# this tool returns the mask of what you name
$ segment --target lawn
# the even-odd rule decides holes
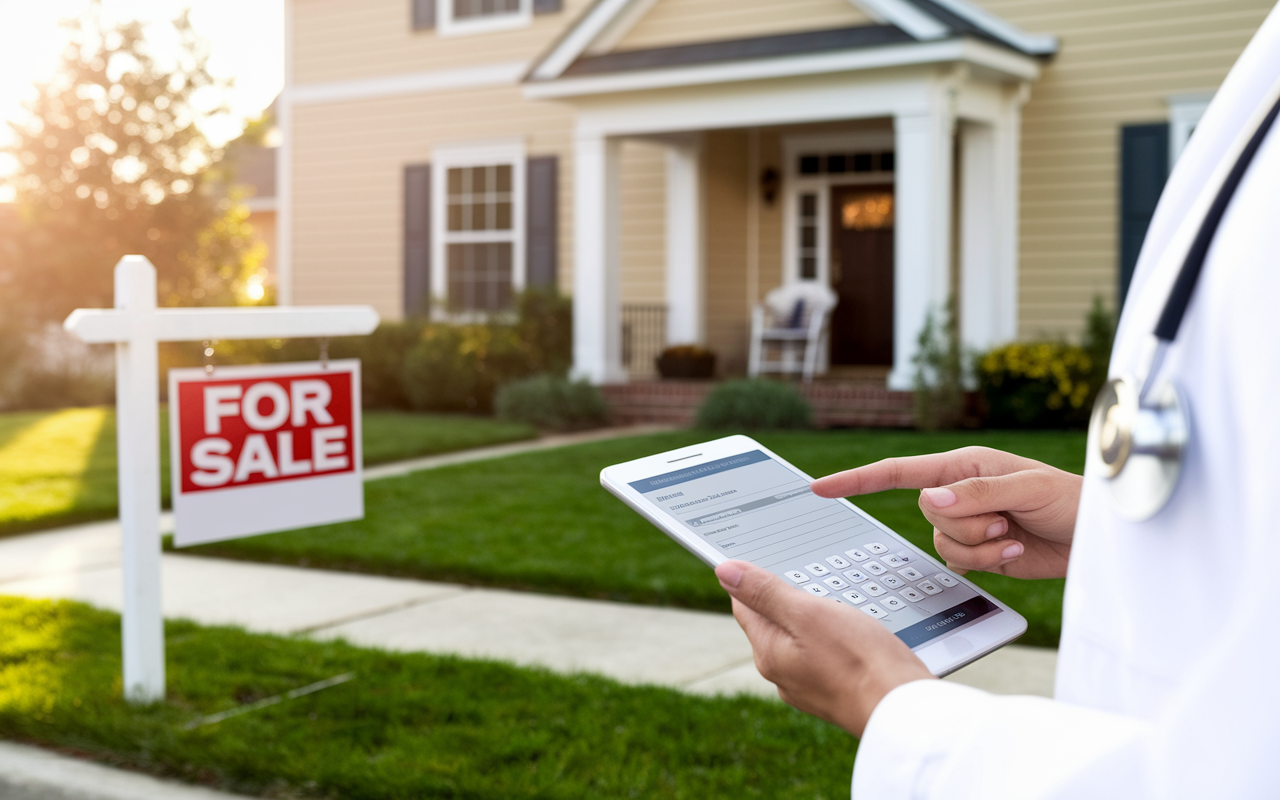
[[[115,412],[108,408],[74,408],[48,412],[13,412],[0,414],[0,535],[113,516],[117,514]],[[536,431],[529,426],[460,415],[428,415],[381,411],[365,412],[363,444],[366,465],[536,437]],[[168,504],[168,415],[161,409],[162,495]]]
[[[255,796],[326,798],[584,798],[846,797],[856,741],[844,732],[774,701],[752,698],[700,698],[661,688],[625,686],[596,676],[569,676],[453,657],[393,654],[330,643],[258,635],[182,622],[167,622],[168,701],[143,708],[128,707],[120,698],[119,617],[81,605],[0,597],[0,736],[75,752],[111,764]],[[356,677],[347,683],[217,722],[188,729],[189,722],[350,672]]]
[[[366,518],[362,521],[261,536],[191,548],[191,553],[531,590],[623,601],[726,611],[729,603],[710,570],[598,486],[598,473],[604,466],[704,440],[705,433],[686,431],[593,443],[444,468],[370,483],[366,487]],[[930,453],[975,443],[1001,448],[1078,472],[1083,468],[1084,434],[1071,432],[977,432],[829,431],[761,434],[759,440],[815,477],[894,455]],[[1056,647],[1061,621],[1062,581],[1019,581],[1001,576],[973,574],[975,581],[1028,617],[1030,628],[1022,643]],[[915,491],[894,491],[858,499],[862,508],[932,553],[931,526],[919,515]]]

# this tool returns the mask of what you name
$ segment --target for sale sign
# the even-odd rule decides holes
[[[175,545],[182,546],[308,526],[363,518],[363,493],[358,360],[216,368],[211,374],[199,368],[169,371],[170,426]]]

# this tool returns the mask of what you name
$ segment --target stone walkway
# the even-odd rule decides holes
[[[345,639],[353,644],[407,652],[449,653],[545,667],[561,673],[592,672],[633,684],[657,684],[706,695],[740,693],[777,697],[773,687],[755,671],[748,642],[730,615],[627,604],[173,554],[162,556],[164,616],[213,625],[238,625],[255,632]],[[118,612],[121,606],[120,527],[113,520],[0,540],[0,594],[78,600]],[[1051,695],[1056,652],[1011,645],[947,678],[998,693]],[[440,466],[606,438],[614,431],[558,437],[387,465],[366,471],[370,480]],[[661,429],[627,430],[624,435]],[[167,514],[161,526],[172,526]]]

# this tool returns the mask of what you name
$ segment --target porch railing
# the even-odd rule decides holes
[[[623,304],[622,309],[622,360],[624,368],[635,378],[656,375],[655,360],[666,345],[667,307],[661,304]]]

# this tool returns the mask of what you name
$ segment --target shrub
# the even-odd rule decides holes
[[[108,345],[87,345],[64,331],[61,326],[51,323],[36,330],[23,330],[18,326],[0,325],[0,410],[21,410],[109,404],[113,402],[115,390],[113,348]]]
[[[965,412],[964,360],[959,335],[954,296],[947,304],[940,323],[930,310],[918,339],[918,348],[913,360],[916,370],[914,378],[914,419],[917,426],[925,431],[959,427]]]
[[[989,409],[989,422],[993,427],[1043,428],[1082,427],[1087,424],[1092,400],[1098,390],[1095,366],[1089,353],[1082,347],[1061,342],[1012,343],[990,351],[978,360],[977,367],[980,388],[984,395]]]
[[[698,409],[696,423],[698,427],[709,429],[795,429],[812,427],[812,410],[810,405],[794,386],[783,382],[760,379],[729,381],[716,387]]]
[[[538,427],[559,430],[577,430],[602,426],[608,422],[608,409],[600,390],[585,380],[572,381],[558,375],[543,374],[506,384],[498,390],[494,403],[497,416],[503,419],[528,423]]]

